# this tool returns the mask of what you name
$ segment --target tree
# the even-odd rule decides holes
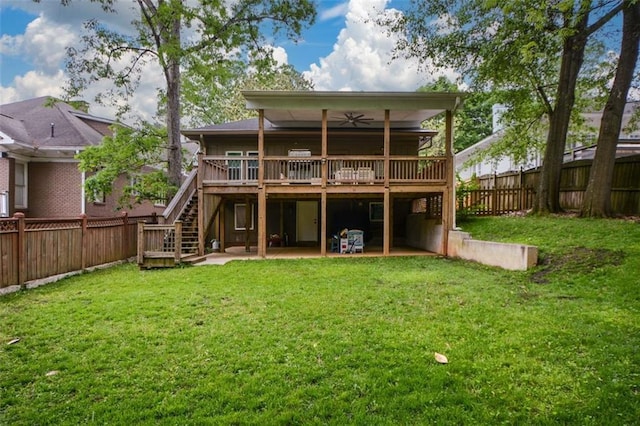
[[[607,217],[611,216],[610,198],[616,154],[617,144],[621,127],[623,114],[637,61],[640,42],[640,3],[625,2],[626,6],[623,10],[623,31],[620,54],[616,73],[602,117],[595,156],[591,168],[590,175],[581,212],[581,216],[600,217]]]
[[[80,160],[79,169],[88,173],[85,183],[85,187],[88,199],[95,200],[98,194],[110,195],[113,190],[113,182],[120,177],[126,178],[129,183],[124,186],[123,191],[118,200],[118,207],[128,207],[143,200],[162,201],[164,203],[167,189],[167,181],[163,166],[166,162],[162,149],[166,143],[166,128],[154,126],[147,123],[140,123],[136,128],[122,125],[115,125],[111,128],[113,135],[104,137],[100,145],[89,146],[75,157]]]
[[[454,151],[458,152],[478,142],[492,133],[492,108],[493,104],[499,102],[497,94],[492,92],[477,91],[469,93],[464,102],[464,108],[454,116],[455,122],[456,132],[454,140]],[[418,88],[418,91],[423,92],[429,91],[456,92],[460,91],[456,83],[441,75],[436,81]],[[430,122],[429,126],[438,130],[440,135],[444,133],[444,120],[441,119]]]
[[[311,90],[313,85],[289,64],[279,64],[273,59],[271,52],[267,51],[248,65],[243,62],[236,63],[221,72],[216,72],[209,70],[195,72],[191,68],[184,73],[183,96],[183,115],[186,119],[189,126],[194,127],[240,120],[256,116],[256,111],[246,109],[246,101],[242,95],[242,90]]]
[[[504,2],[477,0],[440,0],[425,3],[413,0],[413,6],[406,14],[385,21],[391,31],[406,35],[398,44],[398,51],[421,60],[429,66],[454,68],[470,82],[472,88],[487,86],[504,93],[506,104],[514,107],[526,97],[526,117],[511,116],[525,129],[533,118],[540,120],[546,116],[549,124],[542,173],[536,197],[536,211],[543,213],[559,210],[559,179],[567,133],[576,98],[576,84],[590,36],[612,19],[622,8],[622,1],[599,0],[595,2],[584,0],[578,2],[561,0],[547,0],[534,4],[525,0]],[[592,16],[596,16],[593,22],[588,21]]]
[[[197,71],[207,68],[226,71],[226,67],[236,64],[253,51],[262,51],[266,45],[262,32],[269,28],[275,33],[283,32],[289,37],[297,37],[304,26],[315,19],[315,10],[311,0],[239,0],[235,1],[135,0],[141,17],[132,23],[135,30],[132,35],[119,33],[104,27],[96,20],[88,21],[85,26],[87,33],[83,39],[83,46],[79,49],[72,47],[68,49],[69,59],[67,69],[70,76],[69,96],[76,95],[98,80],[109,79],[113,81],[114,90],[102,95],[101,101],[107,98],[128,98],[135,90],[140,80],[142,66],[150,61],[156,63],[162,70],[166,86],[163,91],[168,139],[167,150],[167,170],[169,182],[174,187],[180,186],[182,175],[182,159],[180,139],[181,90],[181,67]],[[105,9],[111,10],[115,0],[94,0],[101,3]],[[183,37],[183,32],[190,31],[189,37]],[[64,4],[69,4],[72,0],[60,0]]]
[[[590,25],[589,20],[593,7],[592,0],[581,0],[575,10],[573,6],[559,9],[562,17],[562,24],[556,27],[563,39],[561,62],[554,104],[550,110],[549,119],[549,127],[542,168],[540,173],[539,182],[534,202],[534,211],[538,213],[551,213],[560,211],[560,178],[570,119],[575,102],[575,92],[579,73],[583,64],[587,42],[590,36],[616,15],[622,9],[623,1],[618,4]]]

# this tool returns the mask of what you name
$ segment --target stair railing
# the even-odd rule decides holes
[[[170,224],[174,223],[185,209],[189,202],[195,194],[197,190],[197,168],[194,168],[183,182],[180,188],[169,204],[164,210],[163,215],[165,223]]]

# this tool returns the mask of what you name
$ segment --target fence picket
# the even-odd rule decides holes
[[[16,285],[24,286],[26,282],[51,276],[79,270],[119,260],[125,260],[135,255],[137,248],[136,220],[149,219],[150,222],[156,222],[156,216],[130,218],[126,215],[109,218],[91,218],[83,217],[72,219],[28,219],[21,213],[16,213],[13,218],[4,218],[0,220],[0,288]]]

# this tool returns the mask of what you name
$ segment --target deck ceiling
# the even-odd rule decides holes
[[[328,127],[357,128],[384,128],[385,110],[390,110],[390,128],[420,128],[422,122],[446,111],[454,111],[460,107],[464,94],[460,93],[420,92],[322,92],[310,91],[306,92],[296,91],[242,91],[249,109],[263,109],[265,117],[273,126],[286,128],[297,127],[320,127],[322,120],[322,110],[327,110]],[[355,123],[347,121],[348,116],[361,116]]]

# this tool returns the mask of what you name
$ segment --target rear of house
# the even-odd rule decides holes
[[[200,143],[198,166],[192,187],[197,202],[199,250],[201,254],[214,240],[221,250],[231,246],[256,247],[259,256],[267,256],[268,248],[282,245],[313,248],[321,255],[342,251],[341,231],[348,230],[359,239],[356,249],[377,251],[384,255],[405,247],[445,254],[448,231],[454,227],[454,192],[452,147],[454,111],[460,106],[462,95],[457,93],[379,92],[244,92],[248,107],[257,111],[257,119],[182,131],[185,136]],[[433,147],[434,132],[422,128],[423,121],[441,114],[445,117],[446,128],[442,146]]]

